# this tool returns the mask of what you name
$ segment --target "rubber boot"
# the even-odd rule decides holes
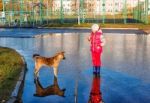
[[[100,76],[100,66],[96,66],[96,70],[97,76]]]
[[[93,74],[96,74],[96,66],[93,66]]]

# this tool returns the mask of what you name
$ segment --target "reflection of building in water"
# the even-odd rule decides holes
[[[39,79],[36,79],[35,83],[36,87],[36,93],[33,95],[36,96],[42,97],[52,95],[56,95],[64,97],[65,91],[65,89],[60,89],[58,84],[57,77],[54,76],[54,81],[53,85],[47,86],[49,87],[43,88],[43,87],[40,82]]]
[[[89,99],[88,103],[103,103],[102,100],[102,96],[100,88],[100,75],[98,74],[93,74],[93,78],[91,90]]]
[[[42,36],[37,37],[35,40],[35,48],[37,48],[37,50],[45,50],[42,52],[47,51],[51,54],[48,55],[53,54],[56,52],[64,50],[67,51],[72,52],[70,53],[81,52],[82,54],[83,50],[86,51],[87,51],[87,48],[89,48],[89,45],[86,45],[89,43],[86,38],[85,35],[81,35],[77,33],[57,33],[53,34],[45,34]],[[86,53],[88,52],[84,52],[84,56]],[[87,36],[88,38],[88,35]]]
[[[44,49],[43,46],[43,38],[35,38],[33,39],[34,43],[34,47],[36,50],[37,51],[43,50]]]
[[[69,33],[65,33],[64,36],[63,40],[64,44],[65,45],[63,45],[65,50],[70,52],[73,53],[78,52],[78,45],[79,41],[78,34],[74,33],[76,34]]]
[[[119,72],[128,73],[128,74],[140,77],[144,80],[150,79],[149,78],[147,70],[150,70],[150,66],[148,66],[150,59],[147,58],[150,58],[149,52],[150,50],[150,46],[147,46],[150,44],[149,39],[150,39],[148,36],[142,35],[138,35],[128,34],[122,35],[116,34],[115,36],[113,35],[105,35],[105,36],[107,39],[107,45],[104,50],[103,61],[103,65],[107,66],[106,67]],[[141,70],[142,67],[142,72]],[[144,73],[144,77],[143,75]]]
[[[40,36],[35,39],[36,41],[35,42],[37,51],[42,51],[40,53],[45,55],[46,56],[50,56],[55,54],[55,53],[63,50],[63,45],[62,47],[63,43],[62,41],[63,39],[63,35],[61,33],[57,33],[55,34],[43,34],[43,36]]]

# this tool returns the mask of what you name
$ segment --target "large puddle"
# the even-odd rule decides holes
[[[0,37],[0,46],[4,46],[13,48],[20,52],[25,58],[27,62],[28,71],[27,71],[22,99],[24,103],[76,103],[88,103],[91,97],[91,93],[93,86],[98,86],[99,95],[105,103],[149,103],[150,99],[150,63],[150,36],[142,35],[137,35],[121,34],[123,35],[115,34],[104,34],[106,38],[107,43],[104,49],[102,56],[103,66],[101,70],[101,77],[92,75],[92,69],[90,52],[89,43],[87,39],[89,33],[73,33],[52,33],[46,34],[41,37],[37,36],[36,38],[26,38]],[[35,52],[43,56],[52,56],[59,51],[65,51],[66,60],[63,60],[60,64],[59,69],[58,78],[54,78],[53,72],[52,68],[44,67],[40,70],[40,77],[35,86],[34,81],[34,74],[33,76],[34,68],[34,62],[32,56]],[[46,90],[51,91],[42,97],[37,96],[38,92],[38,88],[40,88],[42,92]],[[25,32],[22,34],[25,35]]]

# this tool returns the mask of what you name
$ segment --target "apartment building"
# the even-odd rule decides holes
[[[80,4],[80,11],[82,8],[84,12],[99,14],[103,14],[103,13],[111,15],[120,13],[121,11],[122,13],[125,8],[130,10],[131,9],[132,9],[137,6],[139,2],[143,2],[146,0],[62,0],[62,6],[64,13],[69,14],[70,14],[74,11],[78,11],[79,7]],[[61,0],[53,0],[53,11],[60,11],[61,7]],[[149,15],[150,13],[150,0],[149,1]]]

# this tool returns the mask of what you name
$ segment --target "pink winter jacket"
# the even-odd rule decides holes
[[[98,31],[94,33],[92,31],[91,34],[90,38],[91,44],[91,51],[94,52],[102,52],[102,48],[101,44],[102,42],[100,38],[102,34],[101,30]]]

